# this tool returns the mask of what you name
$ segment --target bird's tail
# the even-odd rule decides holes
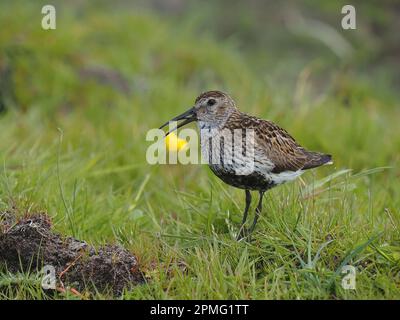
[[[316,152],[307,151],[306,155],[307,155],[309,159],[305,166],[304,165],[303,169],[309,169],[317,167],[324,165],[328,165],[333,164],[332,157],[331,155],[322,153]]]

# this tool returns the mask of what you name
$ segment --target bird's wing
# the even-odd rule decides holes
[[[287,131],[270,121],[261,119],[239,112],[231,115],[225,127],[232,129],[253,129],[254,131],[255,148],[257,149],[258,156],[263,155],[263,159],[264,157],[274,164],[273,173],[279,173],[285,171],[296,171],[304,168],[307,164],[309,160],[309,155],[307,151],[299,145],[291,135]]]
[[[270,121],[257,119],[258,125],[254,127],[255,133],[256,146],[259,146],[265,152],[267,157],[274,163],[273,173],[279,173],[285,171],[296,171],[304,168],[309,160],[309,158],[306,150],[300,146],[288,132]]]
[[[295,141],[295,139],[284,129],[270,121],[261,119],[239,112],[235,112],[230,117],[224,127],[229,130],[240,129],[254,129],[254,146],[256,153],[256,157],[260,157],[273,163],[274,166],[272,170],[273,173],[279,173],[285,171],[296,171],[304,169],[308,169],[316,167],[331,161],[331,156],[322,153],[309,151],[305,149]]]

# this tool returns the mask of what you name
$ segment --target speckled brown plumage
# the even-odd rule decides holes
[[[318,152],[309,151],[300,146],[288,132],[271,121],[261,119],[246,114],[236,110],[231,115],[226,122],[224,128],[229,129],[253,129],[255,132],[255,142],[265,153],[268,158],[273,162],[274,166],[271,172],[278,173],[285,171],[293,171],[311,169],[322,165],[331,161],[331,156]]]

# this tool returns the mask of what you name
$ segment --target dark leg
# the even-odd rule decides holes
[[[262,201],[265,191],[260,191],[259,194],[260,196],[259,201],[257,207],[255,211],[255,215],[252,226],[251,227],[249,230],[249,234],[251,234],[254,230],[259,217],[261,213],[262,207]]]
[[[245,192],[245,201],[246,199],[245,209],[243,217],[241,226],[238,233],[237,240],[240,240],[243,236],[243,235],[245,228],[245,223],[247,219],[249,209],[251,202],[251,195],[250,191],[246,189]]]

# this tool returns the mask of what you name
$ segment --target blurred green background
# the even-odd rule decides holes
[[[127,1],[50,1],[57,9],[57,30],[43,30],[41,9],[48,1],[17,1],[0,3],[0,151],[1,169],[0,210],[13,210],[20,214],[44,210],[52,216],[57,230],[95,243],[118,242],[132,249],[139,256],[143,269],[149,274],[150,284],[126,293],[126,298],[390,298],[400,297],[399,289],[400,153],[400,36],[400,1],[351,1],[356,8],[357,30],[343,30],[341,9],[349,1],[189,1],[177,0]],[[261,223],[255,244],[236,243],[232,234],[239,224],[243,201],[242,192],[223,185],[202,166],[151,166],[146,163],[146,133],[187,108],[201,92],[213,89],[227,91],[242,111],[272,120],[288,130],[304,147],[332,154],[336,165],[304,174],[304,184],[297,182],[275,189],[268,195],[267,215]],[[340,284],[339,268],[344,261],[360,266],[359,288],[354,292],[332,287],[332,278]],[[3,298],[44,298],[40,290],[30,291],[23,285],[8,286]],[[315,254],[327,238],[335,240],[328,248],[319,266],[300,263],[310,250]],[[308,196],[305,190],[312,191],[318,196]]]

